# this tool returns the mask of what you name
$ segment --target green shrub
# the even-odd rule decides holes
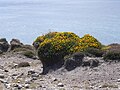
[[[23,55],[29,58],[33,58],[35,55],[36,54],[31,51],[25,51],[24,50]]]
[[[39,45],[37,49],[38,53],[38,55],[40,59],[43,63],[47,63],[48,65],[52,65],[60,61],[64,58],[64,56],[72,54],[76,52],[80,52],[85,50],[86,48],[91,47],[95,48],[100,49],[102,45],[101,44],[99,41],[90,35],[88,34],[81,38],[75,34],[71,32],[50,32],[50,33],[40,36],[33,42],[38,44],[39,42]]]
[[[59,61],[64,58],[64,56],[72,53],[73,52],[75,51],[70,50],[72,47],[79,44],[79,42],[78,42],[80,38],[76,35],[74,33],[68,32],[64,32],[62,33],[56,33],[56,35],[52,38],[49,39],[47,38],[42,42],[39,44],[38,53],[39,58],[42,60],[44,60],[44,62],[46,62],[50,64],[51,63],[55,63]],[[46,34],[45,36],[47,36]]]
[[[102,57],[104,53],[104,51],[103,50],[95,48],[90,48],[92,47],[88,48],[84,51],[87,56]]]
[[[104,54],[104,59],[107,60],[116,60],[120,61],[120,51],[114,50],[106,52],[105,56]]]

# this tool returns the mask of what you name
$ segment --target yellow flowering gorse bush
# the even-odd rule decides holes
[[[52,62],[56,62],[63,58],[64,58],[64,56],[71,54],[76,52],[83,51],[87,48],[90,47],[92,47],[100,49],[101,47],[101,43],[96,39],[90,35],[88,34],[81,38],[75,34],[71,32],[51,32],[49,33],[38,37],[34,42],[38,42],[39,44],[38,51],[38,55],[40,59],[47,62],[48,61]]]

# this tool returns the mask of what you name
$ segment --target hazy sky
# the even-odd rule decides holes
[[[120,1],[118,0],[0,0],[0,37],[4,37],[8,40],[12,39],[13,38],[17,38],[21,40],[22,42],[31,44],[36,37],[50,31],[70,31],[75,33],[82,37],[83,35],[88,33],[94,36],[103,43],[106,44],[116,42],[120,43],[120,33],[120,9],[119,11],[120,5]]]

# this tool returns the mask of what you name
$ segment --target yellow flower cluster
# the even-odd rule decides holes
[[[38,53],[40,58],[41,57],[45,59],[50,59],[52,58],[53,60],[53,56],[60,55],[60,56],[64,56],[68,54],[71,54],[75,52],[84,51],[86,48],[91,47],[97,48],[101,48],[101,43],[96,40],[98,39],[96,39],[90,35],[88,34],[81,38],[75,34],[71,32],[51,32],[49,33],[39,37],[35,40],[35,42],[39,42],[39,48]]]

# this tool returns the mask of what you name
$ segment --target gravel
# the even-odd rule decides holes
[[[118,61],[117,63],[113,62],[109,63],[110,62],[103,62],[105,61],[100,58],[100,60],[99,58],[100,64],[98,67],[91,68],[87,66],[88,67],[78,67],[75,69],[71,71],[68,71],[63,68],[63,67],[55,71],[52,71],[50,72],[46,75],[41,75],[42,69],[42,65],[39,59],[32,59],[22,56],[19,54],[12,54],[8,53],[6,54],[1,56],[0,59],[0,66],[1,64],[2,68],[0,68],[0,90],[41,90],[119,90],[120,88],[120,64]],[[28,67],[20,67],[18,68],[15,66],[22,62],[27,62],[31,65]]]

